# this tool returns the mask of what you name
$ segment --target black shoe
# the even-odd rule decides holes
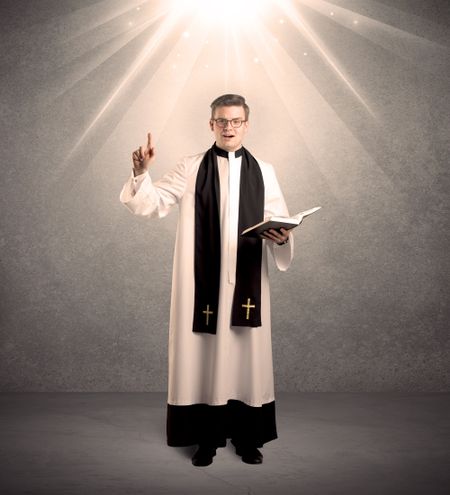
[[[213,458],[216,454],[216,449],[208,446],[200,446],[192,458],[192,465],[199,467],[203,467],[212,464]]]
[[[262,464],[263,460],[263,456],[261,452],[255,447],[242,447],[236,446],[236,454],[242,457],[242,462],[249,464]]]

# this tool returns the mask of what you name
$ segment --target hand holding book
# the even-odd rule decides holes
[[[259,237],[265,232],[271,229],[273,229],[281,233],[281,227],[287,231],[300,225],[304,218],[319,210],[322,207],[318,206],[301,212],[291,217],[278,217],[274,216],[270,217],[265,220],[246,229],[240,234],[244,236]]]
[[[282,245],[286,244],[289,240],[289,231],[282,227],[278,230],[272,228],[261,233],[260,238],[272,241],[278,245]]]

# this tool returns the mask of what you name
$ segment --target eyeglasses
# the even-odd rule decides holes
[[[227,127],[228,122],[230,122],[233,128],[237,128],[241,127],[242,123],[248,121],[238,118],[233,119],[229,120],[224,118],[219,118],[215,119],[210,119],[215,122],[218,127],[223,128]]]

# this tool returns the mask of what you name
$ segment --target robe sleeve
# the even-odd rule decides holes
[[[290,216],[273,167],[269,164],[264,175],[265,189],[265,209],[264,214],[265,218],[272,216]],[[289,233],[289,241],[285,244],[279,245],[271,241],[265,241],[267,244],[277,267],[281,271],[286,271],[289,267],[293,258],[294,246],[294,238],[292,232]]]
[[[185,191],[186,185],[186,172],[185,159],[178,163],[176,167],[157,181],[153,182],[149,173],[147,173],[134,177],[132,173],[128,180],[124,185],[120,194],[120,201],[133,213],[139,216],[164,218],[169,212],[172,206],[178,204]]]

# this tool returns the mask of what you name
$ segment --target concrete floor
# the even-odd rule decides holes
[[[21,494],[63,495],[82,494],[147,494],[187,494],[232,495],[236,494],[367,495],[433,495],[450,493],[450,394],[364,394],[320,393],[277,394],[278,439],[263,447],[264,463],[256,467],[242,463],[230,445],[219,450],[213,464],[205,468],[194,468],[190,461],[194,448],[174,449],[165,445],[165,393],[83,393],[37,394],[0,393],[0,495]]]

